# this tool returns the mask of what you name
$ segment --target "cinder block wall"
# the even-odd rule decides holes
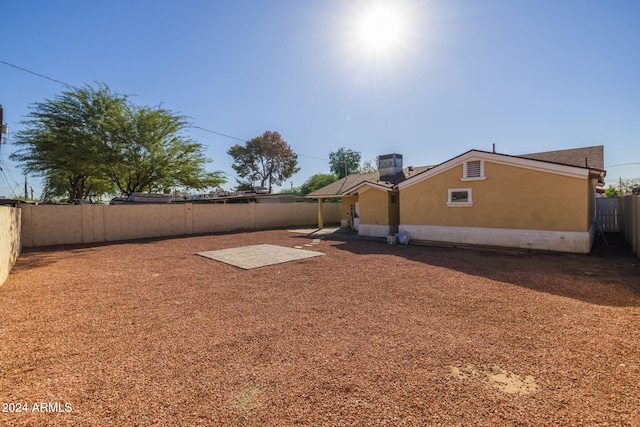
[[[154,237],[173,236],[214,232],[223,232],[246,229],[312,226],[317,226],[317,204],[313,203],[192,204],[181,204],[153,205],[66,205],[62,206],[46,205],[22,205],[22,243],[25,247],[102,242]],[[323,215],[325,224],[340,224],[341,203],[323,203]]]
[[[21,250],[21,209],[4,206],[0,206],[0,286],[4,283]]]

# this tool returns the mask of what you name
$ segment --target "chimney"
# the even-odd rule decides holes
[[[394,175],[402,172],[403,165],[402,154],[392,154],[382,155],[378,157],[378,170],[381,177],[386,176]]]

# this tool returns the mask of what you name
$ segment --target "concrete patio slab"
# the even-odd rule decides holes
[[[323,236],[333,234],[340,230],[340,227],[329,227],[328,228],[324,228],[320,229],[316,228],[291,229],[287,230],[288,232],[308,235],[309,236]]]
[[[312,251],[267,244],[261,244],[213,251],[201,252],[196,254],[201,256],[232,265],[239,268],[247,270],[276,264],[325,255],[324,253]]]

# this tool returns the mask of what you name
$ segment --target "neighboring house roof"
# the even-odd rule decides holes
[[[519,155],[518,157],[526,158],[574,166],[587,167],[600,170],[604,170],[604,146],[595,146],[571,149],[535,153]]]
[[[307,195],[307,197],[312,198],[340,197],[348,193],[356,187],[366,183],[374,184],[380,186],[392,188],[399,183],[415,175],[431,168],[433,166],[422,166],[418,167],[412,167],[404,168],[400,173],[393,175],[386,175],[381,177],[379,171],[361,174],[351,174],[344,178],[338,180]]]

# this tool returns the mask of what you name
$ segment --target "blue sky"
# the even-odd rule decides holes
[[[282,187],[299,186],[312,174],[329,172],[328,155],[343,146],[361,152],[363,160],[374,160],[379,154],[402,153],[405,166],[438,164],[473,148],[515,154],[604,144],[608,184],[615,184],[619,179],[640,178],[640,25],[640,2],[636,0],[349,0],[119,1],[22,1],[4,2],[0,27],[0,60],[75,86],[105,82],[116,92],[130,94],[137,105],[158,105],[191,118],[195,125],[247,141],[267,130],[279,131],[299,156],[300,171]],[[0,63],[0,99],[11,134],[19,129],[30,104],[51,98],[65,89],[61,84]],[[397,43],[387,50],[369,51],[357,42],[356,28],[371,9],[389,3],[400,18],[404,32]],[[207,146],[208,168],[228,173],[227,189],[237,184],[227,149],[240,141],[192,128],[188,136]],[[0,176],[0,195],[21,194],[24,178],[18,166],[7,160],[14,148],[10,136],[0,149],[4,176]],[[41,189],[38,177],[29,178],[37,197]]]

